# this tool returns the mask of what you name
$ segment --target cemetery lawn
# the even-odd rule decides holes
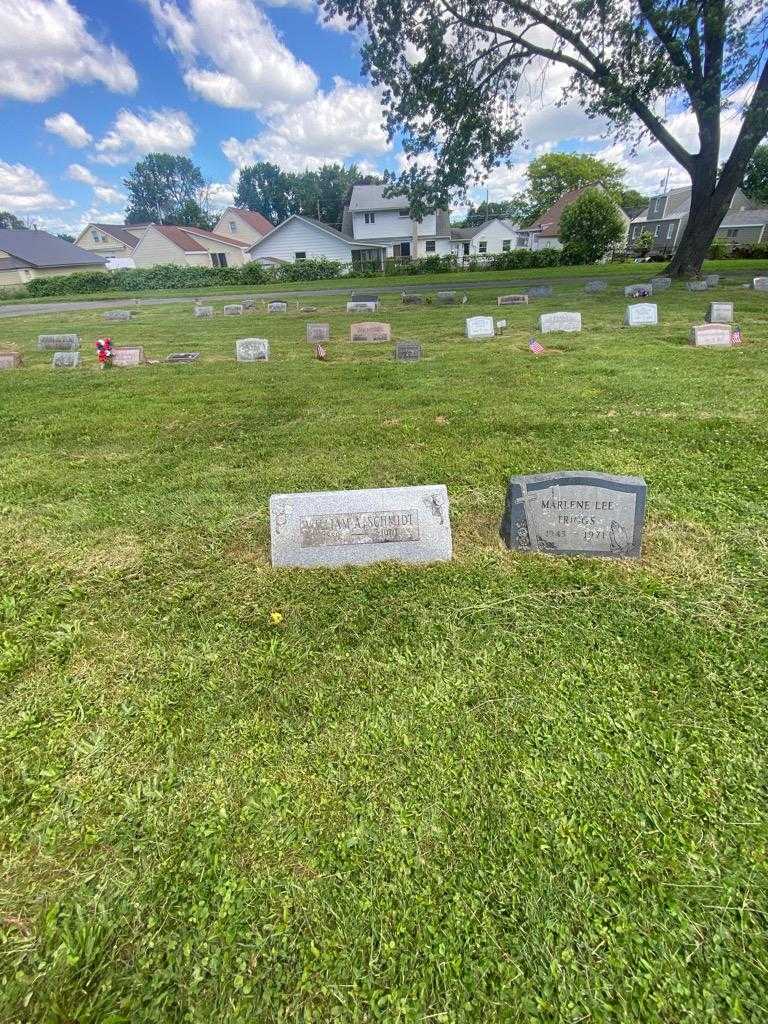
[[[467,308],[404,307],[388,296],[378,317],[425,346],[420,364],[395,364],[389,344],[351,345],[340,298],[317,299],[318,314],[265,315],[193,320],[191,306],[143,308],[131,324],[106,324],[96,311],[1,321],[0,348],[19,347],[27,365],[0,375],[0,1021],[68,1024],[340,1022],[712,1024],[767,1021],[768,675],[768,296],[731,286],[696,295],[677,286],[658,297],[660,327],[622,328],[625,301],[618,286],[596,297],[555,281],[553,297],[497,311],[494,290],[471,293]],[[436,566],[287,571],[270,568],[267,507],[271,492],[444,483],[450,494],[455,560]],[[649,482],[644,557],[636,562],[517,555],[503,549],[497,535],[508,475],[566,468],[641,475]],[[97,372],[92,341],[106,332],[158,359],[179,349],[201,351],[197,364]],[[691,348],[686,339],[713,299],[733,301],[746,344],[724,351]],[[49,330],[83,335],[83,369],[53,371],[34,339]],[[463,339],[463,318],[498,313],[511,324],[506,336],[479,343]],[[536,316],[559,309],[583,312],[582,334],[535,335]],[[233,341],[248,335],[271,339],[271,362],[236,366]],[[306,319],[332,323],[328,364],[318,363],[303,338]],[[532,335],[551,351],[536,359],[526,349]]]

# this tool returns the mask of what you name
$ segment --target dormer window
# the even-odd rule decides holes
[[[232,235],[236,234],[237,228],[236,221],[232,220],[229,221],[229,226],[230,232]]]

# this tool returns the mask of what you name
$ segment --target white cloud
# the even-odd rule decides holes
[[[113,46],[99,41],[88,32],[84,18],[68,0],[3,0],[0,4],[0,94],[19,100],[34,102],[44,101],[59,92],[71,82],[84,83],[99,81],[113,92],[134,92],[138,83],[137,76],[127,56]]]
[[[217,213],[222,211],[228,207],[234,205],[235,199],[235,185],[232,183],[227,183],[213,182],[207,188],[207,203],[210,210]]]
[[[279,112],[311,96],[317,86],[317,76],[309,66],[296,58],[280,39],[270,20],[253,0],[189,0],[189,17],[179,7],[175,0],[145,0],[168,46],[179,58],[184,68],[184,79],[189,88],[210,102],[223,107],[254,110],[262,113]],[[308,6],[302,1],[295,6]]]
[[[94,198],[103,203],[125,203],[126,197],[123,193],[98,177],[88,168],[80,164],[71,164],[67,170],[67,177],[72,180],[89,186],[93,188]]]
[[[0,208],[9,210],[14,213],[35,211],[42,209],[64,209],[74,206],[73,202],[56,197],[50,190],[49,186],[41,176],[31,168],[21,164],[10,164],[0,159]]]
[[[93,186],[100,184],[100,179],[88,168],[80,164],[77,163],[69,165],[67,172],[67,177],[72,180],[88,185]]]
[[[309,100],[292,108],[283,115],[269,117],[267,129],[258,136],[245,140],[230,138],[221,143],[223,152],[238,167],[256,160],[267,159],[287,170],[315,169],[328,162],[347,161],[381,155],[392,149],[381,124],[382,114],[379,90],[349,82],[337,77],[330,92],[319,92]]]
[[[95,198],[104,203],[125,203],[126,197],[123,193],[109,185],[96,185],[94,188],[94,194]]]
[[[92,140],[91,134],[70,114],[66,112],[62,112],[54,116],[45,119],[44,124],[48,131],[61,137],[74,148],[82,148],[88,145]]]
[[[96,162],[113,165],[130,162],[150,152],[162,152],[174,154],[186,154],[194,144],[197,133],[187,114],[183,111],[171,110],[149,111],[142,115],[123,109],[118,114],[113,126],[95,146],[96,154],[93,158]]]

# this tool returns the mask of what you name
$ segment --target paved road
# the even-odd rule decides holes
[[[587,277],[537,278],[516,279],[512,278],[501,280],[474,279],[470,281],[420,284],[415,281],[406,285],[386,285],[361,281],[342,287],[307,290],[286,290],[256,294],[257,299],[266,301],[291,299],[297,300],[327,296],[348,296],[351,291],[371,291],[381,294],[399,294],[403,291],[428,293],[445,290],[467,291],[482,288],[493,288],[501,292],[511,288],[524,288],[544,284],[580,285],[586,283]],[[148,307],[169,304],[189,304],[200,296],[178,295],[172,297],[107,299],[68,301],[35,304],[25,303],[0,305],[0,318],[24,315],[39,315],[103,309]],[[607,281],[623,287],[626,282],[642,281],[645,277],[642,266],[630,265],[625,273],[609,275]],[[210,297],[213,302],[238,301],[245,293],[227,295],[212,292]],[[595,267],[594,277],[600,277],[599,267]]]

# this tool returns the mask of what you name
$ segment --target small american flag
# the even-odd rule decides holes
[[[731,346],[739,345],[742,343],[742,339],[741,332],[739,328],[732,329],[731,338]]]
[[[315,347],[314,352],[316,358],[321,361],[325,361],[327,358],[327,353],[325,349],[322,345],[318,343]]]
[[[535,339],[531,339],[529,342],[529,348],[531,352],[537,355],[543,354],[545,351],[544,347]]]

